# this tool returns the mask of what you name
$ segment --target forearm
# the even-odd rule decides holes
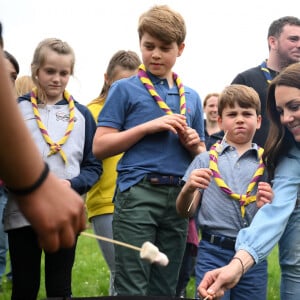
[[[254,259],[253,258],[248,252],[243,250],[238,250],[235,255],[233,256],[239,259],[243,266],[242,271],[242,273],[246,273],[255,263]],[[231,263],[233,263],[232,261]]]
[[[93,152],[96,158],[101,160],[124,152],[134,145],[144,137],[148,133],[143,123],[142,124],[127,130],[119,132],[117,129],[102,127],[98,127],[94,138],[93,145]]]
[[[44,167],[44,163],[37,148],[34,143],[28,130],[24,122],[13,94],[4,63],[3,54],[1,49],[0,66],[0,97],[1,109],[0,126],[1,130],[0,139],[0,176],[8,186],[18,188],[30,186],[40,175]]]
[[[184,186],[178,197],[176,201],[176,208],[178,213],[183,217],[189,217],[193,216],[199,203],[200,195],[201,194],[197,191],[199,190],[191,191],[186,191]]]

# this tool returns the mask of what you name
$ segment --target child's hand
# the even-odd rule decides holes
[[[186,183],[183,188],[190,192],[192,192],[196,190],[197,189],[206,189],[210,183],[212,175],[213,175],[211,170],[208,168],[202,168],[200,169],[194,169],[191,173]]]
[[[196,130],[192,128],[187,126],[183,131],[178,131],[178,136],[180,141],[185,148],[191,153],[195,155],[206,150],[203,142],[203,150],[202,148],[201,141],[199,136]]]
[[[163,131],[167,131],[167,130],[171,131],[176,134],[180,131],[185,131],[186,123],[186,118],[184,115],[176,114],[172,114],[170,115],[166,115],[162,117],[149,121],[141,125],[146,133],[147,134],[151,134]]]
[[[270,184],[266,182],[259,182],[256,196],[257,197],[256,200],[257,207],[260,208],[265,204],[267,203],[271,203],[273,199],[274,194]]]

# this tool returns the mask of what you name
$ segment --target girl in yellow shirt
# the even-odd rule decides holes
[[[113,238],[112,227],[112,222],[114,209],[114,205],[112,201],[114,194],[117,176],[116,166],[122,154],[120,154],[115,156],[109,157],[102,161],[103,172],[99,180],[87,194],[86,202],[89,220],[92,224],[95,234],[107,237],[108,238]],[[114,54],[110,60],[105,74],[104,75],[104,83],[100,95],[96,98],[87,105],[97,123],[98,117],[104,105],[109,89],[113,82],[120,79],[129,77],[137,73],[138,67],[141,63],[139,56],[135,52],[131,51],[120,50]],[[110,271],[110,282],[109,295],[115,295],[114,288],[114,274],[115,270],[114,247],[112,243],[109,243],[98,240],[100,248],[108,266]]]

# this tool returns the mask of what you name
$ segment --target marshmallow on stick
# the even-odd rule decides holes
[[[143,259],[147,260],[151,263],[155,263],[164,266],[168,265],[169,261],[167,256],[164,253],[160,252],[158,248],[154,245],[151,242],[147,241],[142,246],[140,253],[140,257]]]
[[[82,235],[113,243],[124,247],[130,248],[132,249],[140,252],[140,257],[143,259],[147,260],[151,263],[155,263],[160,265],[165,266],[169,263],[168,257],[163,253],[160,252],[157,247],[150,242],[145,242],[142,246],[142,248],[137,247],[127,243],[122,242],[105,237],[93,234],[86,232],[81,232],[81,236]]]

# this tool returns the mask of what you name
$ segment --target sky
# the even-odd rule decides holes
[[[38,43],[45,38],[54,37],[68,42],[75,52],[76,59],[74,76],[70,79],[67,89],[79,103],[86,104],[98,96],[103,84],[103,78],[109,60],[115,52],[122,49],[136,51],[140,56],[139,41],[137,31],[137,25],[139,16],[154,5],[166,4],[180,13],[185,19],[187,30],[184,53],[177,60],[173,69],[181,78],[183,84],[195,89],[203,99],[208,92],[221,92],[224,87],[230,84],[233,78],[241,71],[259,65],[268,55],[267,36],[268,28],[272,21],[286,15],[292,15],[300,18],[300,0],[275,1],[269,0],[211,0],[207,1],[197,0],[94,0],[53,0],[49,1],[41,0],[0,0],[0,20],[3,25],[4,48],[16,57],[20,65],[20,75],[30,75],[30,65],[34,51]]]

